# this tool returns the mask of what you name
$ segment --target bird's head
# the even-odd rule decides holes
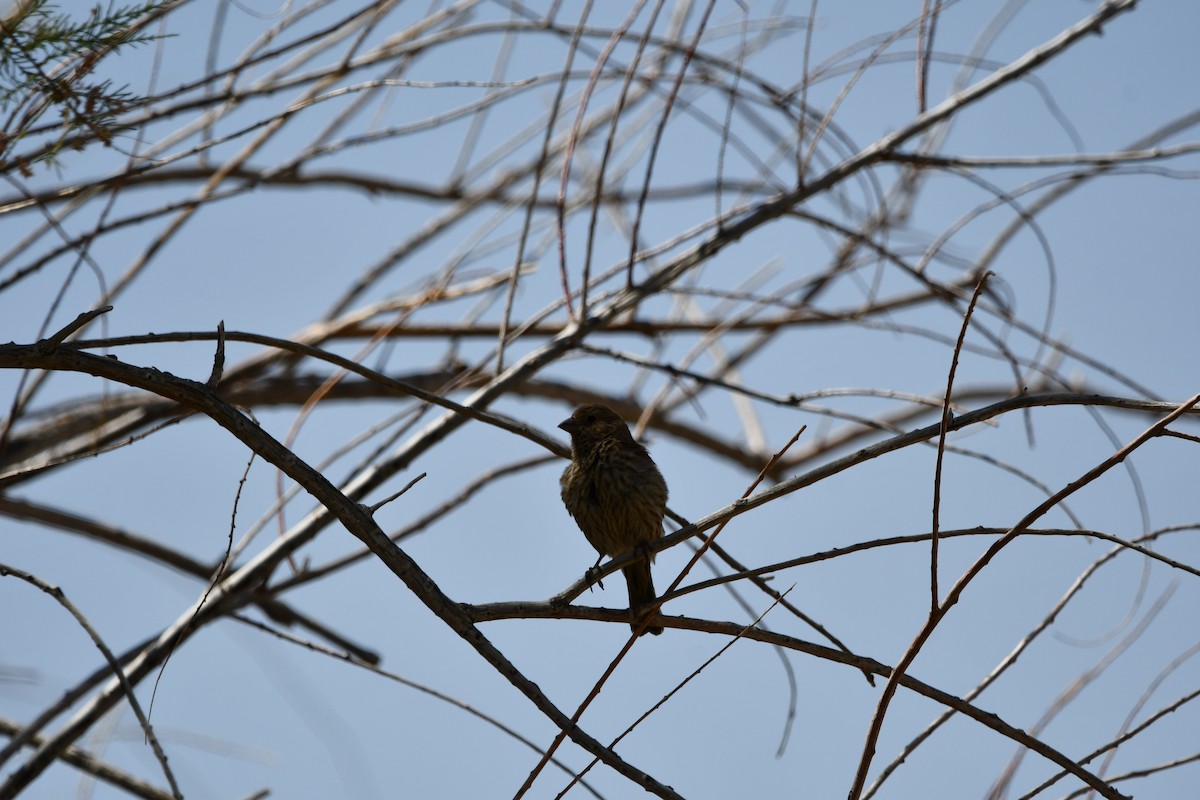
[[[606,406],[598,404],[586,404],[577,408],[572,415],[557,426],[571,435],[573,447],[578,451],[587,451],[598,442],[614,438],[632,441],[632,437],[625,422],[616,412]]]

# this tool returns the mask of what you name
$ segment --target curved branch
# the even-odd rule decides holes
[[[903,673],[896,678],[899,685],[962,714],[1042,756],[1105,796],[1117,800],[1123,797],[1108,784],[1059,751],[1001,719],[998,715],[984,710],[956,696]],[[782,647],[886,678],[892,676],[893,668],[871,658],[844,652],[772,631],[755,628],[747,629],[743,624],[681,616],[661,615],[655,619],[666,627],[745,638]],[[591,620],[628,624],[628,612],[624,610],[574,606],[553,607],[546,604],[513,602],[482,605],[461,605],[462,610],[476,623],[513,618],[545,618]]]

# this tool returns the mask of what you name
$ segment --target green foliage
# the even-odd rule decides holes
[[[54,137],[32,160],[52,161],[65,145],[80,148],[93,138],[110,145],[116,116],[143,99],[122,87],[114,87],[110,81],[95,78],[94,72],[101,59],[124,48],[152,41],[156,36],[141,33],[136,23],[168,4],[163,0],[119,7],[110,3],[106,9],[96,4],[82,20],[73,19],[46,0],[20,0],[0,22],[0,111],[5,116],[0,136],[0,169],[15,167],[28,175],[32,166],[25,158],[9,164],[10,152],[48,113],[57,112],[62,121],[45,127]]]

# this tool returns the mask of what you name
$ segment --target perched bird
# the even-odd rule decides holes
[[[645,447],[635,441],[623,419],[609,408],[599,404],[585,404],[557,426],[571,435],[572,459],[560,478],[561,498],[589,542],[602,556],[619,556],[652,543],[663,535],[662,525],[668,493],[665,481]],[[622,570],[628,586],[630,609],[635,614],[656,599],[650,564],[654,556],[643,551],[643,558]],[[642,631],[660,635],[664,628],[651,625]],[[643,620],[636,618],[630,625],[636,634]]]

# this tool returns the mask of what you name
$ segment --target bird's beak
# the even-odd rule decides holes
[[[572,436],[577,431],[577,422],[572,418],[567,418],[558,424],[558,427]]]

